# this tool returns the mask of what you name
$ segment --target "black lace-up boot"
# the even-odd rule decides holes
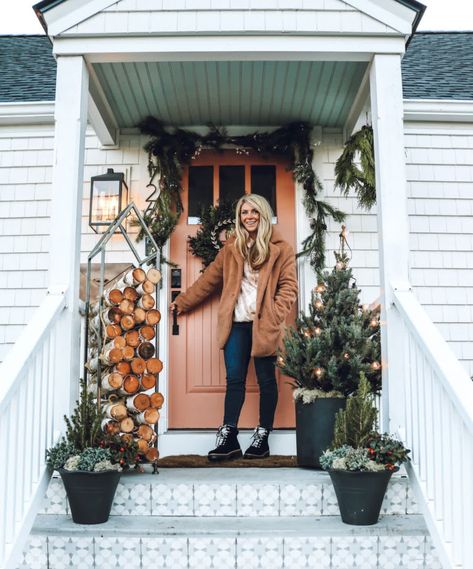
[[[268,440],[269,435],[270,431],[264,427],[258,426],[254,431],[252,444],[248,448],[244,454],[244,458],[249,459],[253,459],[264,458],[269,457],[270,453],[269,449]]]
[[[241,448],[237,438],[238,432],[237,428],[229,425],[224,425],[219,428],[217,433],[216,448],[208,453],[208,457],[209,461],[221,461],[234,459],[242,456]]]

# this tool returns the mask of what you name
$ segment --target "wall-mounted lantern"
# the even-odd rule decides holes
[[[128,205],[128,188],[124,180],[124,174],[107,168],[107,173],[102,175],[95,176],[91,178],[89,220],[90,227],[96,232],[104,232],[115,219]]]

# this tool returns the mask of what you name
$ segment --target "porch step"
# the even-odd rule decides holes
[[[181,568],[250,569],[255,568],[288,569],[311,568],[324,569],[361,568],[368,569],[387,569],[396,567],[412,569],[441,569],[432,546],[421,515],[383,516],[376,526],[358,527],[344,525],[337,516],[287,518],[283,517],[243,518],[222,517],[204,518],[129,516],[112,516],[108,523],[97,526],[74,525],[67,515],[38,515],[29,543],[18,569],[112,568],[141,569],[155,567],[176,569]]]
[[[391,482],[383,506],[383,514],[378,525],[361,527],[345,525],[341,521],[330,479],[326,472],[289,468],[267,469],[248,468],[242,469],[211,468],[207,469],[162,469],[158,475],[129,473],[123,475],[117,492],[110,519],[106,524],[87,526],[72,524],[61,480],[52,478],[43,510],[37,517],[18,569],[148,569],[155,566],[164,569],[300,569],[337,569],[362,567],[366,569],[441,569],[422,516],[419,512],[404,472],[396,473]]]
[[[236,469],[220,468],[203,469],[161,469],[158,475],[147,474],[123,473],[112,508],[112,515],[209,517],[216,516],[248,517],[269,516],[281,516],[296,517],[338,515],[338,507],[334,491],[328,474],[320,471],[290,468],[259,469],[255,468]],[[382,505],[382,515],[418,514],[419,510],[404,471],[394,474]],[[52,478],[41,514],[69,514],[64,488],[59,478]]]

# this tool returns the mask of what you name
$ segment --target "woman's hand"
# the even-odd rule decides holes
[[[169,308],[171,312],[171,313],[175,311],[177,312],[177,315],[181,314],[181,312],[178,308],[177,304],[175,302],[171,302]]]

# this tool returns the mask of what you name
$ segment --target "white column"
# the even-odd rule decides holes
[[[56,408],[62,408],[70,404],[71,400],[76,397],[78,381],[80,374],[80,321],[79,310],[80,250],[82,200],[85,135],[87,123],[88,75],[84,60],[81,56],[60,56],[57,60],[57,72],[55,114],[55,139],[50,242],[50,260],[49,283],[51,293],[66,292],[66,312],[63,316],[63,321],[61,337],[57,339],[58,357],[55,386],[63,393],[56,393],[58,399]]]
[[[370,84],[376,167],[376,183],[381,281],[382,324],[381,334],[383,361],[383,429],[403,433],[404,422],[403,409],[404,401],[402,388],[405,370],[405,356],[402,321],[393,304],[392,291],[398,288],[409,289],[408,266],[409,246],[408,242],[407,191],[406,185],[403,122],[403,105],[400,55],[375,55],[371,66],[370,77]]]

